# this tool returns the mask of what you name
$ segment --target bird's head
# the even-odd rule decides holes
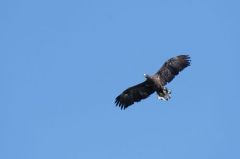
[[[150,77],[148,74],[144,74],[144,77],[147,79],[151,78]]]

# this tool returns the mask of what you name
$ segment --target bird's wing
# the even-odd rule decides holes
[[[131,87],[122,92],[119,96],[116,97],[115,102],[116,106],[118,106],[122,109],[126,109],[129,106],[133,104],[135,103],[133,102],[139,102],[141,100],[146,98],[154,92],[154,89],[152,84],[146,80],[146,81],[139,84]]]
[[[181,55],[174,57],[165,62],[158,72],[154,75],[158,76],[161,81],[161,84],[164,85],[165,85],[173,80],[176,75],[178,75],[178,73],[188,66],[190,66],[190,61],[191,63],[190,57],[187,55]]]

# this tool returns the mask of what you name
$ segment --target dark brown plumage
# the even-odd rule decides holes
[[[174,57],[165,62],[158,72],[152,76],[151,76],[144,74],[144,75],[146,79],[145,81],[141,83],[131,87],[123,91],[120,95],[116,97],[115,102],[116,106],[118,106],[122,109],[126,109],[126,108],[131,105],[135,103],[133,102],[138,102],[146,98],[156,91],[156,92],[161,100],[167,100],[171,98],[170,93],[171,95],[171,91],[164,87],[165,85],[173,80],[175,76],[179,74],[182,70],[188,66],[190,66],[190,57],[187,55],[180,55],[176,57]]]

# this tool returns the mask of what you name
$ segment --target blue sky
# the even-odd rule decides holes
[[[189,0],[151,0],[147,1],[137,0],[123,0],[119,1],[101,0],[70,0],[66,1],[48,0],[35,1],[25,0],[11,0],[0,2],[0,44],[0,68],[1,72],[0,89],[0,159],[97,159],[157,159],[161,158],[168,159],[224,159],[228,158],[235,159],[240,158],[240,130],[239,123],[240,119],[239,84],[240,78],[239,65],[240,51],[240,2],[236,0],[203,0],[199,1]],[[185,70],[167,86],[174,92],[171,100],[167,102],[159,101],[155,94],[143,101],[123,111],[114,105],[114,98],[125,89],[144,80],[143,73],[154,74],[166,59],[184,53],[191,55],[193,65]]]

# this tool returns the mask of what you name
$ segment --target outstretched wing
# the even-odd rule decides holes
[[[122,92],[119,96],[116,97],[115,102],[116,106],[118,106],[122,109],[126,109],[129,106],[133,104],[135,103],[133,102],[139,102],[141,100],[146,98],[154,92],[153,86],[150,82],[146,81],[131,87]]]
[[[180,70],[181,71],[188,66],[190,66],[190,61],[191,63],[190,57],[187,55],[180,55],[175,57],[174,57],[165,62],[158,72],[154,75],[156,75],[160,78],[162,86],[163,85],[165,85],[173,80],[175,76],[179,74]]]

